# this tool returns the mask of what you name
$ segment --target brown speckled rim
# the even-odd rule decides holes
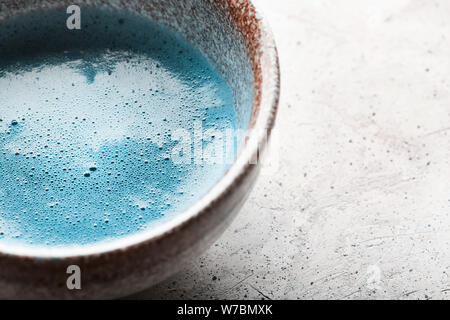
[[[68,259],[87,259],[127,250],[160,240],[195,222],[199,216],[207,214],[217,201],[227,198],[235,187],[251,170],[252,162],[265,148],[275,122],[278,107],[280,92],[280,73],[278,55],[273,35],[265,19],[250,0],[215,0],[225,7],[244,36],[253,65],[255,88],[253,111],[250,127],[247,135],[248,139],[235,161],[217,184],[193,206],[184,212],[178,214],[160,226],[106,243],[101,243],[79,247],[49,248],[11,247],[0,245],[0,256],[6,256],[27,259],[63,260]]]

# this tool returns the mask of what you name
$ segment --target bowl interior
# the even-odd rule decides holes
[[[239,129],[246,131],[254,123],[257,91],[255,84],[258,77],[255,67],[255,54],[248,45],[257,38],[257,30],[253,30],[255,39],[247,39],[252,34],[250,22],[246,34],[242,28],[247,22],[239,20],[240,15],[232,12],[242,8],[232,6],[236,1],[222,1],[188,0],[184,1],[170,0],[148,0],[110,1],[93,0],[89,1],[82,1],[80,5],[82,10],[84,5],[107,6],[136,12],[170,28],[176,31],[192,43],[205,54],[223,76],[227,82],[233,94],[237,117],[237,125]],[[0,19],[6,19],[11,16],[23,14],[33,11],[38,12],[42,10],[55,9],[60,10],[64,14],[67,7],[73,3],[69,1],[47,0],[38,2],[27,0],[22,1],[8,0],[0,3]],[[182,219],[171,222],[171,228]],[[237,146],[244,146],[242,139]],[[250,14],[248,12],[243,12],[240,16]],[[139,239],[146,239],[147,235]],[[191,209],[191,213],[197,211]],[[84,253],[84,250],[77,253]]]

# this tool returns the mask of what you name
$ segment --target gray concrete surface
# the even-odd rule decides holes
[[[278,126],[280,164],[276,174],[271,170],[260,178],[257,186],[239,216],[223,237],[203,256],[186,267],[184,272],[134,297],[140,298],[237,299],[421,299],[450,297],[450,34],[450,1],[414,0],[313,0],[255,0],[269,18],[279,47],[282,71],[282,95]]]

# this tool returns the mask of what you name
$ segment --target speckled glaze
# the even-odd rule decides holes
[[[141,291],[181,270],[187,261],[201,254],[217,239],[231,222],[247,197],[261,168],[253,161],[264,149],[274,123],[279,99],[279,71],[277,51],[271,33],[264,20],[249,0],[122,0],[108,1],[86,0],[74,2],[82,7],[87,4],[111,6],[139,12],[179,32],[205,53],[227,80],[235,98],[239,127],[245,128],[250,125],[245,143],[239,153],[238,158],[218,184],[190,209],[160,227],[112,242],[81,249],[59,250],[44,250],[24,249],[19,252],[0,247],[0,298],[51,299],[103,299],[120,297]],[[7,0],[0,2],[0,19],[30,11],[61,7],[63,11],[74,1],[42,0]],[[81,269],[82,290],[68,290],[66,285],[67,275],[66,270],[69,265],[78,265]],[[247,99],[253,99],[251,111],[244,107]]]

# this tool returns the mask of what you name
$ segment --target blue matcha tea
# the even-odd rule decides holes
[[[230,164],[228,160],[213,164],[202,160],[195,148],[199,133],[203,136],[199,146],[205,150],[219,138],[217,134],[236,129],[236,117],[232,93],[222,77],[198,49],[171,30],[156,24],[147,18],[123,11],[82,7],[81,30],[68,30],[66,26],[67,15],[65,9],[43,12],[38,11],[0,22],[0,244],[39,247],[59,247],[85,245],[109,241],[155,227],[187,209],[203,196],[224,174]],[[235,151],[224,147],[224,160]],[[184,138],[184,147],[179,146],[184,132]]]

